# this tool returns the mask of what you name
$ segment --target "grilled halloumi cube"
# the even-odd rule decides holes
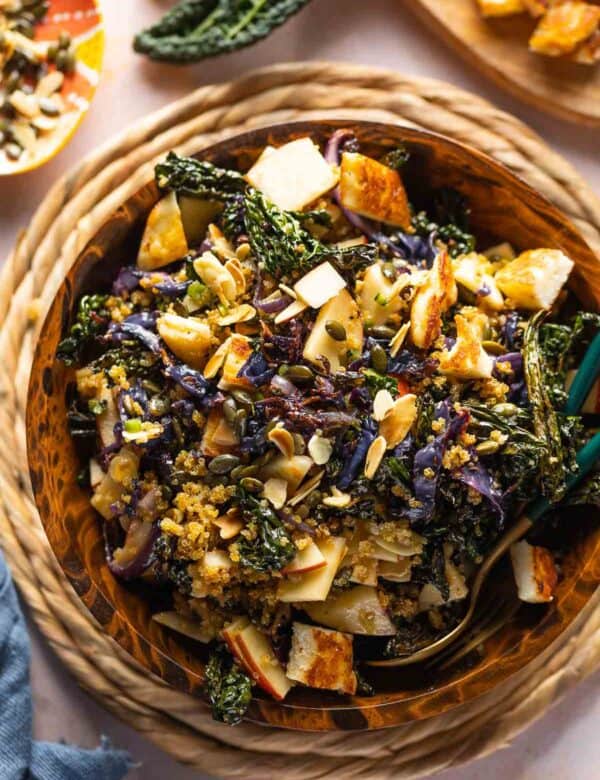
[[[249,338],[240,334],[233,334],[231,338],[223,366],[221,379],[218,385],[219,389],[229,390],[237,388],[245,389],[252,388],[252,383],[244,377],[239,376],[239,372],[250,357],[252,353],[252,346]]]
[[[512,564],[519,597],[523,601],[531,603],[542,603],[552,601],[558,580],[556,568],[551,552],[544,547],[534,546],[523,540],[512,545],[510,551]]]
[[[479,8],[483,16],[488,17],[500,17],[524,12],[526,9],[523,0],[477,0]]]
[[[546,13],[555,0],[521,0],[524,6],[531,16],[538,17]]]
[[[552,6],[542,18],[530,39],[529,46],[532,51],[549,56],[562,56],[570,54],[575,51],[577,47],[589,38],[597,31],[600,24],[600,6],[576,0],[566,2]]]
[[[503,294],[510,299],[515,307],[530,310],[547,309],[551,307],[567,280],[574,264],[562,251],[542,248],[524,252],[501,269],[495,276],[496,284]]]
[[[324,158],[318,148],[310,138],[300,138],[263,154],[246,175],[247,181],[262,193],[279,208],[289,210],[299,210],[334,188],[338,181],[338,173]]]
[[[410,320],[411,324],[411,337],[414,344],[419,348],[425,349],[430,347],[440,334],[442,324],[441,315],[457,301],[457,289],[450,258],[445,250],[437,255],[424,283],[417,291],[412,303]]]
[[[473,252],[456,258],[453,262],[453,270],[456,282],[477,296],[477,301],[482,307],[498,311],[504,307],[504,299],[493,277],[493,266],[485,255]]]
[[[152,209],[148,217],[142,238],[137,260],[138,266],[143,270],[150,271],[164,266],[187,255],[188,247],[180,210],[174,190],[158,201]]]
[[[450,351],[443,352],[439,359],[439,372],[463,381],[491,378],[494,366],[494,359],[486,353],[481,344],[481,328],[478,322],[478,318],[474,317],[470,320],[460,314],[456,314],[455,321],[457,336],[455,344]]]
[[[187,364],[193,368],[201,368],[204,364],[207,355],[211,345],[211,330],[205,322],[192,317],[183,317],[169,313],[165,313],[157,320],[157,330],[159,334],[173,353]]]
[[[353,667],[353,640],[350,634],[295,622],[293,626],[292,643],[286,673],[288,679],[316,688],[354,695],[357,687],[357,679]]]
[[[365,217],[407,229],[410,224],[410,214],[406,192],[400,174],[396,171],[362,154],[345,152],[342,156],[340,176],[340,199],[343,206]]]

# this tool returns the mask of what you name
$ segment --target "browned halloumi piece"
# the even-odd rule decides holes
[[[247,378],[238,376],[239,372],[250,357],[252,353],[252,347],[250,341],[247,337],[240,334],[233,334],[229,343],[229,348],[223,366],[222,373],[222,377],[218,385],[220,389],[228,390],[237,388],[242,389],[250,389],[254,386]]]
[[[365,217],[393,225],[408,228],[410,224],[410,214],[406,192],[401,178],[398,172],[375,160],[359,153],[347,153],[342,154],[340,177],[340,198],[343,206]]]
[[[546,548],[539,546],[534,546],[523,540],[512,545],[510,550],[513,569],[520,600],[531,603],[542,603],[552,601],[558,580],[557,572],[552,553]]]
[[[573,0],[551,7],[541,19],[530,39],[529,46],[532,51],[549,56],[563,56],[573,53],[576,49],[596,32],[600,23],[600,6],[577,0]]]
[[[488,17],[501,17],[524,12],[526,8],[523,0],[477,0],[478,6],[483,16]]]
[[[357,687],[357,679],[353,667],[353,639],[351,635],[334,630],[294,622],[291,649],[286,674],[289,679],[314,688],[329,690],[354,695]]]

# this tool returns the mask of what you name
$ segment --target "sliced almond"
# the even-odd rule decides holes
[[[214,378],[222,367],[224,363],[231,344],[232,337],[231,336],[223,342],[210,358],[205,366],[203,374],[206,379],[210,379]]]
[[[315,433],[308,442],[308,452],[318,466],[326,464],[329,460],[333,451],[333,446],[330,440]]]
[[[321,481],[326,471],[322,470],[302,484],[292,498],[288,502],[288,506],[295,506],[302,502],[305,498],[317,488]]]
[[[64,74],[58,70],[54,70],[42,77],[36,86],[35,93],[39,97],[49,97],[62,88],[64,78]]]
[[[286,502],[287,494],[287,482],[283,479],[274,477],[267,480],[264,485],[263,496],[265,498],[272,504],[275,509],[281,509]]]
[[[373,479],[382,460],[388,445],[385,438],[380,434],[371,444],[367,453],[364,474],[367,479]]]
[[[294,318],[308,308],[307,304],[300,300],[294,300],[283,310],[275,317],[274,324],[281,324]]]
[[[377,421],[383,420],[386,415],[394,406],[394,400],[390,392],[385,389],[381,389],[376,393],[373,403],[373,418]]]
[[[216,254],[223,260],[237,260],[237,256],[231,244],[225,237],[221,230],[214,224],[210,224],[208,230],[210,241]]]
[[[267,434],[267,439],[276,446],[283,455],[289,459],[294,455],[295,451],[294,440],[292,434],[283,427],[280,423]]]
[[[225,264],[225,267],[233,277],[236,283],[238,295],[242,295],[246,290],[247,285],[246,280],[241,263],[237,257],[228,260]]]
[[[230,310],[227,315],[221,317],[218,321],[219,326],[224,327],[238,323],[246,322],[255,318],[257,314],[256,309],[252,306],[248,304],[242,304]]]
[[[220,529],[220,537],[224,540],[228,540],[238,535],[244,526],[243,522],[238,515],[237,508],[234,508],[235,511],[230,510],[224,515],[217,518],[211,522]]]
[[[344,508],[350,505],[352,499],[351,498],[350,494],[344,493],[335,487],[331,487],[331,495],[323,498],[322,503],[328,507],[337,508]]]
[[[34,151],[36,144],[36,136],[35,132],[30,125],[24,122],[17,122],[12,124],[11,128],[11,132],[15,141],[24,149],[28,151]]]
[[[297,295],[295,291],[290,287],[286,284],[280,283],[279,288],[283,293],[287,295],[293,299],[297,299]]]
[[[393,449],[404,440],[415,421],[417,416],[417,400],[415,395],[408,393],[396,399],[392,407],[381,421],[379,427],[380,438],[384,438],[387,442],[387,449]]]
[[[380,561],[378,568],[378,575],[384,579],[393,582],[409,582],[411,579],[411,562],[409,558],[404,558],[396,562]]]
[[[390,342],[390,354],[393,358],[397,355],[403,345],[407,334],[410,328],[410,322],[405,322],[399,329],[394,336]]]

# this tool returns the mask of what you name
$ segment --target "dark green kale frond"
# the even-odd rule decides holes
[[[545,382],[542,352],[540,346],[540,327],[547,312],[539,312],[532,317],[528,324],[524,339],[524,369],[533,419],[533,427],[536,437],[540,440],[546,442],[546,448],[541,460],[541,485],[543,494],[552,502],[558,502],[566,492],[565,455],[559,419]]]
[[[212,651],[205,669],[205,688],[211,705],[213,718],[218,721],[231,725],[236,725],[241,721],[250,704],[252,696],[252,681],[248,675],[239,668],[224,645],[219,645]]]
[[[182,157],[173,152],[169,152],[165,161],[157,164],[155,168],[155,176],[157,184],[162,190],[173,190],[181,194],[204,199],[225,202],[239,194],[244,192],[247,185],[242,175],[236,171],[217,167],[210,162],[198,160],[190,157]]]
[[[154,25],[139,33],[134,40],[134,50],[147,55],[152,59],[182,64],[221,54],[247,46],[265,37],[303,7],[309,0],[182,0],[170,10]]]
[[[408,151],[403,145],[399,145],[398,147],[389,151],[381,158],[380,162],[389,167],[396,170],[400,170],[408,161],[410,157],[410,153]]]
[[[371,368],[362,369],[362,374],[364,375],[367,387],[373,399],[379,390],[388,390],[394,398],[398,395],[398,381],[392,376],[382,374]]]
[[[589,506],[600,507],[600,471],[595,471],[589,475],[577,486],[570,491],[560,503],[560,507],[585,506]]]
[[[220,216],[219,224],[224,235],[234,245],[245,232],[245,200],[242,193],[233,196],[227,200]]]
[[[476,237],[469,232],[469,211],[467,201],[462,194],[451,188],[441,188],[433,194],[433,219],[424,212],[419,212],[413,218],[412,223],[418,235],[426,237],[435,232],[438,238],[447,245],[450,255],[454,257],[474,251],[476,244]]]
[[[238,492],[239,505],[247,524],[246,529],[253,538],[242,537],[238,543],[241,565],[261,572],[278,571],[291,561],[295,554],[296,549],[282,521],[266,501],[262,502],[240,488]]]
[[[96,294],[94,295],[84,295],[80,300],[75,322],[71,327],[69,335],[60,342],[57,349],[56,357],[67,365],[71,365],[79,361],[83,351],[93,338],[103,333],[110,320],[110,315],[106,308],[107,295]]]

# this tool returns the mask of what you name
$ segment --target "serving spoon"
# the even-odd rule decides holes
[[[540,497],[529,504],[519,519],[496,544],[484,560],[478,570],[470,590],[468,610],[460,623],[448,633],[432,643],[412,653],[392,659],[366,661],[367,665],[375,667],[396,667],[414,664],[429,659],[449,646],[467,630],[473,618],[482,588],[490,572],[498,561],[510,548],[512,544],[518,541],[530,531],[551,506],[550,502],[544,497]],[[588,349],[573,383],[565,409],[571,414],[576,413],[582,406],[595,380],[600,373],[600,334],[598,334]],[[577,454],[576,459],[579,468],[578,472],[567,479],[567,492],[573,489],[593,468],[600,458],[600,432],[595,434]]]

